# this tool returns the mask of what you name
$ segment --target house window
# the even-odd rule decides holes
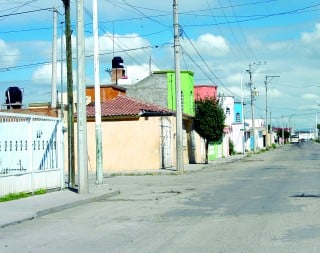
[[[226,109],[226,115],[230,115],[230,108],[228,106]]]
[[[236,123],[237,123],[241,122],[240,118],[240,114],[238,111],[236,114]]]

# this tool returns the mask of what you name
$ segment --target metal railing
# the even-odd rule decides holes
[[[0,186],[0,193],[13,192],[12,188],[12,184],[16,184],[18,179],[19,184],[27,186],[26,191],[32,191],[36,188],[62,187],[62,180],[56,178],[63,178],[63,143],[62,124],[60,119],[42,116],[0,112],[0,180],[11,180],[10,184],[7,183]],[[19,179],[7,178],[10,176],[19,176]],[[25,175],[25,181],[21,182],[22,175]],[[42,175],[36,175],[42,172],[50,172]],[[15,189],[21,190],[21,187],[13,187]]]

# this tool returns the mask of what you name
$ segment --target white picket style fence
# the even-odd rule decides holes
[[[34,115],[21,114],[0,112],[0,197],[9,193],[29,192],[33,192],[39,189],[64,189],[63,147],[63,140],[62,123],[60,119],[49,117]]]

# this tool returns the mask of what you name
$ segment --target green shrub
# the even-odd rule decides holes
[[[234,145],[233,141],[230,139],[229,140],[229,155],[234,155],[235,154]]]

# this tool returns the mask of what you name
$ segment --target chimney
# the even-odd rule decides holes
[[[125,79],[126,77],[125,69],[123,63],[123,59],[120,57],[117,56],[112,59],[112,66],[111,81],[117,85],[118,85],[118,80],[121,79]]]

